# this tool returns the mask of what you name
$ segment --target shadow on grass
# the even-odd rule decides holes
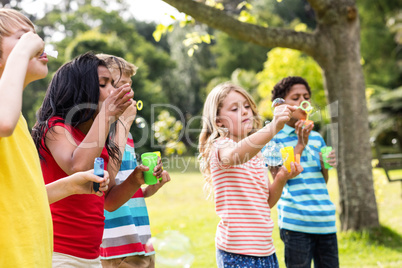
[[[352,241],[358,241],[363,242],[369,245],[377,246],[381,246],[395,250],[402,253],[402,236],[398,233],[392,229],[386,226],[380,226],[380,227],[368,229],[367,230],[342,233],[342,239],[346,239]]]

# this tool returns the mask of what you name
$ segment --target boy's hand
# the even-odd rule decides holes
[[[40,56],[43,53],[45,44],[41,37],[31,31],[24,33],[20,38],[16,45],[17,46],[21,48],[17,48],[21,51],[27,51],[29,54],[30,59],[36,56]]]
[[[328,164],[335,168],[337,166],[337,162],[335,150],[334,149],[328,154],[327,159]],[[322,153],[320,153],[321,161],[323,161],[322,158]]]
[[[102,108],[106,113],[107,118],[113,117],[113,122],[117,120],[130,105],[132,105],[133,101],[132,99],[134,95],[134,93],[131,88],[129,84],[125,84],[112,92],[105,100],[102,105]]]
[[[156,178],[162,178],[163,170],[163,165],[162,161],[160,157],[158,157],[158,162],[153,171],[154,171],[153,174]]]
[[[309,138],[309,136],[314,126],[314,123],[310,123],[309,125],[305,126],[304,125],[305,121],[303,120],[298,120],[295,125],[295,132],[298,136],[298,144],[302,145],[303,147],[303,148],[307,145]]]
[[[70,176],[70,178],[69,182],[71,186],[74,190],[73,189],[74,194],[95,194],[99,196],[103,196],[103,192],[107,191],[109,182],[109,174],[105,169],[104,174],[103,178],[96,175],[95,175],[93,170],[94,169],[83,172],[77,172]],[[96,193],[93,189],[93,182],[101,183],[100,184],[99,191],[97,192]]]
[[[285,166],[282,166],[279,170],[275,177],[275,181],[277,179],[283,180],[281,181],[286,182],[290,179],[295,177],[300,174],[303,170],[303,168],[299,163],[295,162],[291,162],[290,164],[291,170],[292,171],[288,172]]]
[[[134,170],[127,178],[127,180],[128,180],[137,187],[139,184],[140,186],[145,183],[144,178],[143,172],[149,170],[149,167],[142,165],[138,165]]]
[[[131,103],[120,116],[119,119],[123,124],[125,126],[129,128],[130,128],[135,119],[137,112],[136,100],[131,100]],[[132,91],[133,92],[133,96],[134,96],[134,92]]]
[[[156,193],[159,189],[171,180],[170,176],[166,170],[164,170],[161,175],[162,180],[158,180],[156,184],[147,186],[144,191],[144,197],[149,197]]]
[[[297,110],[296,109],[294,106],[286,105],[278,105],[280,106],[276,106],[274,110],[274,117],[272,122],[274,123],[277,132],[278,132],[284,127],[285,123],[289,121],[291,117],[293,112]]]

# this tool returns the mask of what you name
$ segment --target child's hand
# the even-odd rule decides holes
[[[171,180],[170,176],[167,171],[164,170],[161,175],[162,180],[158,180],[156,184],[147,186],[144,191],[144,197],[149,197],[156,193],[158,190],[168,182]]]
[[[276,175],[275,180],[278,179],[283,180],[281,181],[286,182],[290,179],[295,177],[300,174],[303,170],[303,168],[299,163],[295,162],[291,162],[290,164],[291,170],[289,173],[284,165],[281,167]]]
[[[295,132],[298,136],[298,143],[304,147],[307,145],[309,139],[309,135],[311,132],[314,126],[314,123],[310,123],[309,125],[305,126],[304,125],[305,121],[303,120],[298,120],[295,124]]]
[[[73,189],[74,194],[95,194],[99,196],[103,196],[103,192],[107,191],[109,182],[110,182],[109,178],[109,174],[105,169],[104,174],[103,178],[96,175],[95,175],[93,170],[94,169],[83,172],[77,172],[70,176],[70,178],[69,182],[71,186],[74,190]],[[99,191],[95,192],[93,189],[93,182],[100,183]]]
[[[153,174],[156,178],[161,178],[163,173],[163,166],[162,161],[160,157],[158,157],[158,163],[155,167],[153,171],[154,171]]]
[[[334,149],[328,154],[327,159],[328,164],[332,166],[332,167],[336,167],[337,165],[337,163],[335,151]],[[322,162],[322,153],[320,153],[321,160]]]
[[[134,95],[134,93],[131,88],[129,84],[125,84],[112,92],[105,100],[103,104],[102,105],[102,110],[103,108],[106,113],[107,118],[113,117],[113,122],[118,119],[129,106],[132,105],[133,101],[132,99]]]
[[[276,106],[274,110],[274,117],[272,122],[273,122],[276,129],[276,132],[278,132],[284,127],[285,123],[289,121],[291,117],[293,112],[297,110],[296,109],[294,106],[286,105],[278,105],[280,106]]]
[[[45,44],[41,37],[31,31],[30,31],[23,34],[16,45],[16,47],[18,46],[20,51],[25,51],[29,52],[30,58],[30,59],[36,56],[40,56],[43,53]]]
[[[137,110],[136,101],[131,99],[131,103],[121,115],[119,118],[120,121],[127,127],[131,127],[131,126],[135,119],[137,112]],[[134,92],[133,93],[134,95]]]
[[[128,180],[137,187],[139,185],[145,184],[143,172],[149,170],[149,167],[142,165],[138,165],[134,170],[127,178],[127,180]]]

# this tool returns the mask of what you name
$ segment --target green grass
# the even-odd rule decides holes
[[[151,222],[151,229],[153,236],[157,238],[159,234],[167,230],[173,230],[178,231],[190,238],[192,245],[192,252],[195,258],[191,268],[209,268],[216,267],[214,242],[215,232],[219,219],[216,215],[212,199],[207,200],[203,190],[204,183],[201,175],[197,170],[196,162],[192,159],[175,159],[175,164],[169,163],[169,169],[172,181],[166,185],[154,196],[147,199],[147,203]],[[363,232],[338,232],[338,240],[340,263],[340,267],[402,267],[402,195],[400,182],[388,183],[382,169],[374,169],[375,184],[381,227],[377,229]],[[283,244],[279,237],[278,228],[276,224],[273,233],[274,244],[281,267],[285,267],[283,259]],[[338,189],[335,170],[331,170],[328,188],[332,200],[336,205],[338,201]],[[273,222],[277,223],[277,213],[276,206],[272,211]],[[188,172],[182,172],[183,166],[189,164]]]

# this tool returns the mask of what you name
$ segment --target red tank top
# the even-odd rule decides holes
[[[104,226],[104,196],[100,197],[93,195],[84,194],[82,195],[73,195],[56,202],[50,205],[52,215],[54,232],[54,252],[66,254],[87,259],[96,259],[100,254],[100,243],[101,245]],[[46,185],[68,175],[60,168],[51,154],[46,150],[41,149],[40,153],[43,158],[41,165],[44,178]],[[61,126],[71,133],[77,144],[80,144],[86,135],[79,130],[63,123],[54,121],[62,118],[54,117],[49,122],[49,128],[56,126]],[[109,159],[106,148],[103,148],[101,156],[105,161],[105,170]]]

